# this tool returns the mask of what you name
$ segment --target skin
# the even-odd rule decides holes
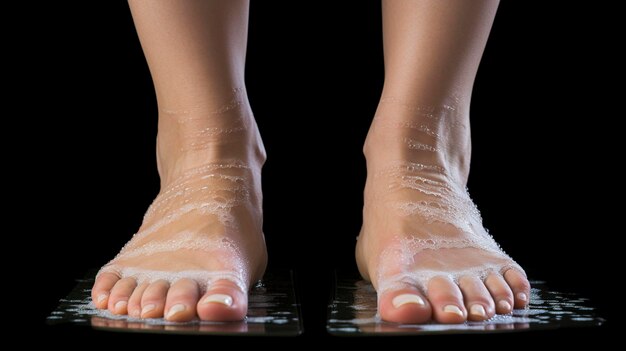
[[[191,219],[184,217],[174,224],[177,230],[189,230],[206,219],[208,235],[227,238],[237,247],[240,257],[233,257],[233,261],[245,262],[246,288],[263,275],[267,258],[261,227],[261,207],[260,171],[265,159],[265,152],[245,94],[244,71],[249,2],[242,0],[198,0],[152,1],[130,0],[129,4],[155,86],[159,108],[158,165],[162,189],[166,189],[187,170],[209,162],[219,163],[231,159],[242,160],[253,172],[246,180],[252,196],[232,214],[239,230],[233,231],[196,214]],[[382,95],[417,106],[442,106],[455,99],[459,111],[451,122],[465,127],[453,129],[441,142],[446,146],[438,158],[428,161],[444,167],[460,186],[467,182],[470,158],[469,103],[474,80],[498,4],[496,0],[383,0],[384,49],[386,78]],[[112,273],[98,275],[92,294],[96,306],[116,313],[145,318],[165,317],[173,321],[186,321],[197,317],[204,320],[241,320],[247,309],[247,291],[228,280],[219,280],[203,291],[194,279],[181,279],[172,284],[162,280],[139,284],[135,278]],[[501,275],[492,273],[484,281],[474,276],[460,277],[458,284],[442,276],[429,280],[427,296],[417,285],[380,293],[379,308],[382,318],[394,322],[424,322],[432,319],[444,323],[458,323],[468,318],[478,320],[489,318],[495,313],[509,313],[512,306],[521,307],[528,303],[521,296],[528,296],[529,283],[520,271],[510,270]],[[391,243],[395,225],[402,225],[402,219],[391,223],[385,219],[394,217],[372,194],[381,192],[380,184],[368,178],[365,193],[364,223],[355,253],[361,274],[377,287],[380,279],[378,257]],[[403,138],[406,131],[378,127],[375,119],[364,146],[369,174],[373,174],[389,160],[408,160],[416,155],[393,143]],[[137,258],[117,261],[122,266],[166,270],[158,262],[167,262],[180,268],[199,268],[209,271],[218,269],[204,252],[166,252],[154,259]],[[186,147],[198,124],[180,124],[180,116],[170,111],[189,111],[201,121],[202,127],[229,128],[239,119],[247,126],[244,131],[210,137],[203,141],[204,148],[191,150]],[[419,117],[407,109],[382,101],[376,115],[392,116],[398,121],[419,122]],[[216,114],[232,97],[233,89],[241,89],[241,105],[233,112]],[[397,309],[392,302],[394,297],[406,293],[420,296],[425,304],[406,303]],[[231,296],[234,304],[202,303],[212,293]],[[490,260],[484,253],[468,250],[463,253],[475,261]],[[472,306],[483,305],[484,315],[468,314]],[[445,306],[458,306],[459,313],[445,312]],[[163,240],[169,235],[167,230],[156,234]],[[176,306],[184,306],[183,310],[176,312]],[[446,252],[439,259],[446,261]]]

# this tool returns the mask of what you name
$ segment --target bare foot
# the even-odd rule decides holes
[[[265,159],[265,152],[243,90],[235,89],[231,100],[220,106],[208,106],[160,111],[158,146],[157,152],[162,183],[161,191],[148,210],[140,229],[115,258],[99,272],[91,295],[98,308],[107,309],[116,314],[127,314],[133,317],[150,318],[164,317],[172,321],[186,321],[198,317],[203,320],[226,321],[243,319],[247,311],[247,292],[251,284],[261,278],[265,268],[267,257],[262,228],[261,168]]]
[[[469,113],[459,110],[455,101],[435,107],[415,106],[390,97],[382,100],[366,141],[364,149],[367,161],[368,175],[365,191],[364,221],[356,249],[357,263],[364,278],[371,280],[378,292],[379,313],[384,320],[403,323],[422,323],[433,319],[442,323],[458,323],[468,320],[486,320],[498,313],[508,313],[527,304],[529,297],[529,283],[522,268],[504,253],[482,225],[480,214],[466,191],[470,154]]]

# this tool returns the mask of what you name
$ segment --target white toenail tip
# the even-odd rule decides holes
[[[185,305],[181,304],[176,304],[170,308],[166,316],[166,319],[168,319],[176,314],[185,310],[186,309]]]
[[[127,301],[118,301],[115,305],[114,307],[115,311],[118,311],[122,309],[127,306]]]
[[[523,301],[527,301],[528,298],[526,294],[524,293],[518,293],[517,296],[519,300]]]
[[[476,316],[482,317],[486,317],[486,313],[485,309],[482,305],[476,304],[474,305],[472,305],[470,309],[470,314]]]
[[[412,303],[424,306],[425,304],[423,300],[420,296],[413,294],[401,294],[392,299],[392,303],[395,308],[398,308],[403,305],[407,304]]]
[[[102,294],[97,297],[97,302],[98,304],[104,301],[108,296],[107,294]]]
[[[499,308],[505,311],[509,311],[511,310],[511,306],[507,301],[503,300],[502,300],[498,302],[498,306],[501,307]]]
[[[447,305],[443,308],[443,312],[456,314],[462,317],[464,316],[463,313],[459,307],[455,305]]]
[[[151,304],[143,307],[141,311],[141,315],[144,315],[149,312],[155,309],[157,305]]]
[[[230,307],[233,303],[233,300],[231,296],[223,294],[213,294],[208,296],[204,299],[202,303],[204,304],[213,303],[220,303]]]

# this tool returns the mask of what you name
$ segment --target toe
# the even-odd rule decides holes
[[[461,323],[465,321],[467,314],[464,306],[462,293],[457,285],[452,280],[447,277],[433,277],[428,284],[428,298],[432,306],[434,319],[441,323],[447,323],[451,324],[456,323]]]
[[[120,278],[118,275],[111,273],[102,273],[97,277],[91,292],[93,302],[96,307],[100,309],[106,309],[108,305],[108,299],[110,295],[111,290]]]
[[[149,285],[148,283],[143,283],[136,287],[130,297],[128,301],[128,305],[127,309],[129,317],[140,318],[141,316],[141,300],[144,293],[146,289]]]
[[[245,318],[247,311],[248,301],[247,294],[242,291],[236,283],[226,280],[219,280],[212,284],[207,291],[198,302],[197,309],[198,316],[203,320],[212,321],[238,321]]]
[[[112,313],[117,314],[127,314],[127,309],[128,301],[135,288],[137,284],[135,278],[123,278],[118,281],[112,289],[110,296],[108,300],[108,308]]]
[[[165,305],[166,298],[169,287],[169,283],[163,280],[159,280],[152,283],[145,290],[141,299],[141,318],[155,318],[162,317]]]
[[[530,285],[527,279],[524,274],[515,269],[509,269],[504,273],[504,277],[506,281],[510,287],[514,295],[514,308],[523,308],[527,306],[529,302],[530,298]]]
[[[432,312],[430,305],[425,297],[421,294],[417,288],[408,286],[405,288],[383,292],[379,299],[379,312],[382,319],[386,321],[400,323],[424,323],[431,319]]]
[[[507,314],[512,312],[513,306],[513,294],[508,284],[500,274],[490,274],[485,280],[485,284],[491,295],[495,303],[496,311],[499,314]]]
[[[495,312],[494,301],[484,283],[477,276],[463,276],[459,281],[459,287],[463,295],[466,308],[468,312],[468,319],[476,321],[484,321],[494,316]]]
[[[165,309],[165,318],[170,321],[182,322],[192,320],[196,315],[196,305],[198,301],[199,293],[199,287],[195,281],[188,279],[181,279],[172,284],[168,292]]]

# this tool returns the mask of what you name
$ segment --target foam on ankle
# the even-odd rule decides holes
[[[228,101],[215,109],[209,109],[201,103],[188,108],[180,109],[165,108],[161,109],[161,113],[169,115],[176,119],[178,123],[183,124],[195,119],[205,119],[207,115],[220,115],[239,108],[242,106],[245,100],[245,90],[240,87],[231,89],[231,95]],[[199,112],[203,115],[196,115],[194,114]]]
[[[209,148],[216,143],[222,142],[235,139],[244,135],[249,128],[252,118],[251,112],[246,103],[245,90],[242,88],[236,88],[231,90],[231,95],[227,102],[217,108],[211,108],[207,107],[202,103],[192,107],[184,109],[176,109],[164,108],[160,110],[161,114],[177,122],[180,132],[179,139],[182,143],[179,151],[193,151],[204,150]]]

